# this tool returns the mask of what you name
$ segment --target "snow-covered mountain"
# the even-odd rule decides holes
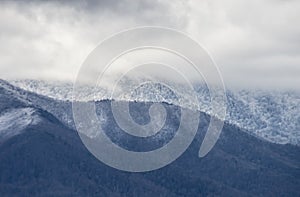
[[[38,114],[36,109],[28,107],[26,108],[14,108],[6,111],[0,114],[0,140],[4,140],[11,137],[12,136],[20,134],[26,127],[38,124],[40,122],[41,118]]]
[[[288,143],[300,145],[300,94],[296,92],[272,91],[267,91],[241,90],[237,91],[227,90],[227,108],[226,121],[239,127],[243,128],[252,134],[260,138],[276,143],[284,144]],[[72,101],[73,83],[51,82],[32,80],[15,80],[10,83],[23,89],[53,98],[62,101]],[[187,103],[188,98],[179,100],[175,97],[168,90],[161,87],[144,85],[131,97],[128,95],[113,99],[126,100],[135,99],[133,100],[159,102],[164,101],[170,103],[189,108],[194,108],[193,103]],[[110,99],[109,90],[102,88],[84,87],[81,92],[81,96],[82,100],[95,100]],[[209,92],[205,85],[197,85],[197,95],[199,102],[197,105],[198,109],[209,114],[211,113],[210,98]],[[183,97],[190,95],[184,88],[181,88]],[[72,120],[66,120],[70,122]]]
[[[42,196],[196,196],[219,196],[225,194],[229,196],[299,196],[299,162],[299,146],[275,144],[257,138],[248,134],[242,129],[231,124],[225,123],[220,137],[211,152],[204,158],[198,158],[199,147],[205,136],[205,131],[208,126],[210,116],[204,113],[199,113],[201,118],[197,133],[192,143],[184,153],[172,163],[159,170],[145,173],[137,173],[123,172],[110,167],[96,159],[85,147],[77,132],[73,130],[71,102],[54,99],[18,88],[0,79],[0,133],[5,134],[6,138],[0,140],[0,190],[1,196],[31,196],[35,194]],[[128,135],[118,126],[111,112],[111,100],[103,100],[95,103],[103,113],[104,130],[109,138],[120,147],[137,152],[143,152],[153,150],[161,147],[171,139],[176,132],[180,119],[180,107],[163,103],[167,113],[166,124],[154,137],[143,139]],[[130,102],[132,118],[139,124],[147,123],[150,117],[143,113],[154,103],[148,102]],[[169,92],[169,99],[174,99],[173,94]],[[143,99],[148,97],[152,94],[143,94]],[[148,89],[153,87],[146,86],[142,88]]]
[[[10,84],[5,81],[0,79],[0,144],[5,141],[15,136],[19,135],[23,133],[28,129],[40,124],[44,125],[44,123],[50,120],[54,123],[59,124],[55,117],[47,112],[44,107],[47,106],[53,108],[55,101],[43,96],[23,90]],[[52,109],[57,112],[62,110],[58,110]],[[60,112],[55,114],[59,116]],[[47,102],[47,105],[42,104]]]

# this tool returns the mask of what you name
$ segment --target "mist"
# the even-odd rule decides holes
[[[298,23],[300,16],[300,2],[295,0],[285,1],[256,0],[243,2],[230,0],[226,1],[217,0],[207,1],[182,1],[178,0],[172,1],[110,1],[106,0],[98,1],[33,1],[0,1],[0,78],[7,79],[31,79],[63,81],[74,81],[82,64],[94,48],[105,39],[115,33],[126,29],[141,26],[161,26],[175,29],[185,33],[205,47],[219,68],[227,87],[242,88],[291,89],[297,90],[300,83],[300,27]]]

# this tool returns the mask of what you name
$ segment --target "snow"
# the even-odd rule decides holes
[[[41,118],[37,115],[35,113],[36,110],[32,108],[14,108],[0,114],[0,139],[8,138],[19,134],[27,127],[30,125],[35,125],[39,123]]]
[[[279,91],[238,90],[227,90],[227,112],[225,121],[245,129],[251,134],[275,143],[285,144],[288,143],[300,145],[300,94],[297,92]],[[170,103],[184,107],[193,109],[197,109],[206,113],[211,114],[210,97],[209,92],[205,86],[197,84],[197,96],[200,103],[188,103],[190,93],[186,91],[184,87],[181,88],[182,91],[179,99],[170,94],[170,92],[160,87],[148,86],[140,87],[133,97],[129,94],[120,96],[113,99],[120,100],[135,100],[142,101],[165,102]],[[18,80],[11,83],[23,89],[63,101],[72,101],[73,83],[51,82],[32,80]],[[110,99],[108,90],[104,88],[83,87],[79,96],[80,100],[84,101]]]

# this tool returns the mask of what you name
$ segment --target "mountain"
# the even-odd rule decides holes
[[[68,102],[60,101],[36,94],[28,92],[13,86],[1,79],[0,84],[0,113],[5,127],[1,127],[1,132],[9,133],[12,131],[19,130],[8,137],[4,138],[0,143],[0,190],[1,196],[300,196],[300,147],[289,144],[279,144],[271,143],[248,134],[245,130],[232,124],[226,123],[217,144],[205,158],[198,158],[198,151],[210,119],[209,115],[205,113],[200,113],[201,120],[196,137],[186,152],[171,164],[158,170],[145,173],[130,173],[117,170],[105,165],[90,154],[82,143],[76,131],[65,122],[60,107],[69,106]],[[127,143],[133,140],[128,136],[119,134],[120,130],[113,119],[110,107],[111,100],[100,100],[96,104],[106,116],[104,125],[111,135],[109,136],[114,142],[129,149],[142,150],[151,146],[161,146],[160,140],[169,135],[165,135],[146,141],[146,145],[138,143]],[[139,117],[140,111],[148,109],[152,102],[130,102],[133,118],[140,123],[147,122],[149,117]],[[176,116],[167,120],[168,129],[176,128],[178,122]],[[161,103],[171,112],[177,115],[179,107],[171,104]],[[7,126],[13,119],[15,123],[22,122],[22,127],[11,127]],[[50,108],[52,112],[45,109]]]
[[[6,140],[5,139],[18,134],[28,126],[36,124],[40,121],[40,117],[36,114],[36,110],[33,108],[16,108],[18,109],[14,109],[8,110],[2,113],[0,117],[0,139]]]
[[[300,145],[300,93],[295,91],[273,91],[251,90],[227,90],[226,94],[227,98],[227,113],[225,121],[242,128],[251,134],[274,143],[285,144],[291,144]],[[72,96],[73,84],[60,82],[50,82],[35,80],[16,80],[11,83],[25,90],[26,90],[58,100],[67,102],[72,100]],[[194,109],[194,105],[190,103],[179,101],[170,96],[170,92],[162,90],[156,87],[145,86],[140,88],[138,93],[134,97],[140,101],[157,102],[165,102],[184,107]],[[213,115],[211,111],[210,102],[210,95],[206,86],[202,84],[195,85],[199,103],[195,104],[200,111]],[[112,99],[106,95],[110,95],[108,90],[103,88],[84,87],[81,92],[81,97],[84,101],[97,99],[95,100]],[[179,88],[184,96],[191,95],[183,86]],[[113,98],[117,100],[133,100],[129,97]],[[68,121],[71,125],[72,119],[63,121]],[[163,95],[159,97],[157,95]],[[70,112],[72,110],[66,110]],[[157,92],[159,89],[159,94]],[[66,120],[69,116],[65,118]]]

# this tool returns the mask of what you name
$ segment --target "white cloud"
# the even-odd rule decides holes
[[[186,32],[208,49],[221,69],[226,84],[231,86],[254,87],[267,87],[298,88],[296,84],[300,84],[300,28],[298,24],[300,5],[300,1],[273,1],[269,0],[239,1],[233,0],[191,1],[115,1],[115,4],[110,1],[77,1],[70,2],[66,1],[60,2],[29,1],[25,4],[18,1],[10,2],[2,2],[0,8],[0,78],[32,78],[70,80],[74,79],[82,62],[92,49],[106,37],[121,30],[141,25],[158,25],[170,27]]]

